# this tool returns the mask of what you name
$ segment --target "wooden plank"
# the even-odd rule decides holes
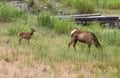
[[[56,16],[54,16],[58,18],[69,19],[75,19],[77,17],[83,17],[96,16],[101,16],[101,14],[99,13],[95,13],[93,14],[86,14],[74,15],[66,15]]]

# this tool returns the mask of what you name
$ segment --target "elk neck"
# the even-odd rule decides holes
[[[30,35],[33,35],[34,32],[32,31],[31,30]]]

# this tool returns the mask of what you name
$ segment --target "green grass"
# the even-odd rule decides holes
[[[52,18],[51,17],[51,13],[42,12],[37,15],[37,20],[38,26],[40,26],[52,28],[54,27],[54,22]]]
[[[26,12],[24,11],[22,11],[12,6],[7,3],[0,2],[0,21],[5,22],[14,21],[12,20],[16,21],[14,20],[21,18],[26,20],[27,16]]]
[[[81,29],[90,31],[95,33],[98,38],[98,39],[103,47],[104,48],[103,51],[101,51],[97,50],[95,46],[92,46],[91,48],[91,52],[89,56],[90,57],[87,57],[88,49],[86,45],[84,44],[78,43],[77,46],[77,52],[74,52],[73,48],[71,47],[69,51],[69,53],[67,49],[68,43],[70,39],[69,33],[68,35],[54,33],[56,32],[56,29],[50,29],[46,27],[35,27],[37,26],[33,27],[38,30],[37,31],[31,40],[31,44],[32,45],[28,46],[30,49],[30,46],[33,50],[34,57],[38,60],[41,59],[47,59],[49,61],[59,60],[60,61],[69,60],[73,60],[78,62],[78,61],[82,59],[86,56],[86,60],[92,59],[92,60],[96,59],[97,60],[101,59],[100,55],[101,56],[106,59],[110,61],[112,61],[112,58],[110,60],[109,57],[110,56],[114,58],[117,59],[116,56],[120,54],[119,52],[119,48],[118,48],[120,44],[119,41],[119,35],[120,30],[116,29],[107,29],[99,27],[94,27],[98,25],[94,25],[90,27],[77,27]],[[11,36],[12,41],[7,45],[16,46],[14,47],[19,46],[17,41],[18,41],[17,33],[21,31],[28,32],[26,31],[30,31],[30,29],[28,29],[32,26],[23,25],[19,26],[20,24],[20,23],[16,24],[12,24],[7,27],[6,37],[7,36]],[[23,40],[23,45],[20,47],[24,46],[27,46],[27,41]],[[2,27],[2,29],[3,29],[5,30],[6,29]],[[111,35],[113,36],[115,37],[111,37]],[[120,58],[119,55],[118,58]],[[15,41],[14,39],[15,37]]]
[[[59,19],[50,14],[50,13],[43,12],[37,15],[37,26],[41,26],[50,28],[55,29],[56,32],[59,33],[66,33],[66,34],[70,33],[70,32],[73,28],[77,28],[75,27],[77,26],[73,20],[67,20]]]
[[[77,9],[78,13],[91,13],[95,12],[95,4],[91,3],[91,1],[87,0],[88,1],[80,0],[70,0],[72,1],[68,0],[61,0],[61,4],[62,3],[67,6],[72,7],[75,9]],[[93,1],[92,0],[92,2],[93,2]]]
[[[5,61],[5,64],[10,64],[10,63],[14,64],[19,63],[18,67],[28,67],[30,66],[36,69],[36,62],[38,66],[38,68],[40,63],[45,63],[45,65],[50,65],[54,72],[58,71],[60,71],[56,69],[59,68],[55,63],[59,64],[60,63],[64,63],[59,66],[65,67],[64,62],[66,62],[66,65],[69,66],[68,68],[69,74],[71,72],[75,73],[80,71],[82,73],[78,76],[80,77],[84,77],[84,73],[83,73],[82,72],[84,71],[88,73],[88,72],[93,76],[90,78],[94,77],[98,78],[100,77],[105,78],[109,78],[120,77],[119,72],[120,74],[120,60],[119,62],[120,56],[120,30],[118,29],[114,29],[104,28],[97,24],[98,23],[93,23],[89,26],[82,27],[75,24],[74,21],[70,20],[60,20],[55,18],[51,18],[51,13],[42,12],[37,16],[32,16],[27,17],[27,14],[21,19],[11,22],[5,23],[7,22],[0,22],[0,61]],[[88,56],[88,48],[86,44],[80,43],[78,42],[76,47],[77,51],[75,52],[72,45],[68,51],[68,44],[70,40],[70,31],[76,27],[82,30],[90,31],[94,33],[97,37],[103,48],[103,50],[98,49],[93,45],[92,44],[91,51]],[[18,33],[21,32],[29,32],[31,27],[32,28],[36,29],[36,31],[30,41],[30,45],[27,44],[27,40],[22,40],[22,44],[20,46],[18,43]],[[18,17],[16,14],[14,18]],[[12,13],[14,12],[12,9]],[[9,18],[9,14],[7,17]],[[56,66],[57,68],[53,68]]]
[[[120,1],[118,0],[113,1],[115,0],[105,0],[107,1],[102,0],[98,1],[96,0],[98,5],[100,5],[98,6],[102,8],[113,9],[119,9],[120,7],[119,3],[120,5]]]
[[[58,62],[63,62],[67,61],[71,62],[76,65],[79,71],[79,65],[81,65],[89,61],[94,63],[94,61],[99,62],[101,63],[101,64],[98,63],[98,66],[96,67],[99,67],[99,65],[103,65],[102,67],[98,68],[101,70],[105,71],[109,70],[106,68],[109,66],[112,68],[116,68],[118,72],[117,72],[115,76],[118,76],[119,71],[120,67],[120,63],[118,59],[120,59],[119,55],[120,55],[119,43],[119,39],[120,33],[119,35],[120,30],[118,29],[110,29],[99,27],[99,25],[94,23],[94,24],[89,27],[77,27],[80,29],[90,31],[95,33],[99,41],[103,47],[103,50],[98,50],[94,45],[91,47],[91,51],[89,55],[88,54],[88,49],[86,44],[83,44],[78,42],[77,45],[77,51],[76,53],[71,45],[71,47],[69,51],[68,50],[68,44],[70,40],[70,34],[60,34],[56,33],[56,29],[52,29],[48,27],[39,26],[35,26],[34,23],[25,24],[21,24],[23,23],[19,21],[20,22],[5,24],[7,23],[1,23],[0,25],[1,29],[0,40],[2,46],[0,46],[1,48],[5,48],[8,49],[7,53],[6,52],[0,52],[3,54],[0,54],[0,59],[2,59],[6,61],[7,62],[14,62],[21,57],[24,59],[25,59],[25,63],[21,64],[23,65],[25,64],[34,66],[33,62],[43,62],[51,64]],[[22,31],[29,32],[31,27],[36,29],[37,32],[35,33],[30,41],[30,45],[28,45],[26,40],[23,40],[21,45],[18,44],[18,38],[17,33]],[[114,77],[114,72],[113,75],[109,74],[107,75]],[[6,41],[9,40],[9,42]],[[5,51],[4,50],[0,50],[3,51]],[[69,25],[68,23],[67,25]],[[98,77],[97,75],[96,77]]]
[[[112,0],[105,0],[107,1],[103,0],[84,0],[86,1],[82,0],[63,0],[59,1],[63,4],[64,7],[64,5],[68,7],[71,7],[77,10],[76,14],[77,13],[90,13],[99,12],[98,9],[104,9],[115,10],[120,8],[120,4],[119,6],[120,2],[119,0],[114,0],[116,1]]]

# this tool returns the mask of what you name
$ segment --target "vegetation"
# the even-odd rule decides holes
[[[81,27],[83,26],[77,26],[73,20],[64,20],[58,19],[54,17],[54,12],[50,10],[51,8],[49,10],[41,9],[41,12],[36,15],[34,15],[30,16],[26,11],[22,11],[6,3],[0,2],[0,62],[1,68],[0,68],[2,76],[3,75],[5,75],[5,77],[10,77],[12,76],[7,73],[12,73],[13,77],[11,78],[15,78],[21,76],[21,78],[41,77],[52,78],[65,78],[64,74],[65,72],[68,76],[67,77],[75,78],[87,78],[85,77],[94,78],[92,77],[99,78],[99,77],[106,78],[118,78],[120,77],[119,72],[120,74],[120,60],[119,62],[120,56],[120,34],[120,30],[119,29],[115,29],[105,28],[96,23],[93,23],[89,26]],[[74,2],[78,0],[61,0],[58,5],[60,6],[56,8],[70,7],[70,11],[72,9],[77,9],[76,13],[80,12],[81,13],[89,13],[99,11],[104,13],[107,14],[107,13],[102,11],[105,9],[109,10],[112,9],[118,9],[116,5],[113,4],[119,2],[119,0],[113,1],[111,0],[113,5],[109,5],[113,8],[108,8],[109,4],[110,1],[98,0],[92,0],[85,3],[83,0],[79,0],[80,2],[82,1],[86,4],[80,5],[82,3],[76,3]],[[99,50],[94,46],[91,47],[91,51],[92,52],[88,53],[88,49],[85,44],[79,43],[77,43],[77,51],[75,52],[72,46],[68,52],[68,44],[70,40],[70,31],[75,28],[78,28],[84,30],[90,31],[94,33],[97,37],[103,47],[103,50]],[[27,44],[27,41],[23,40],[21,45],[19,45],[18,40],[18,33],[24,31],[22,32],[26,32],[30,31],[30,27],[36,29],[36,33],[35,33],[30,41],[30,45]],[[86,7],[85,11],[79,11],[82,9],[77,6]],[[95,8],[95,11],[92,10],[93,6],[96,6],[96,8],[101,10],[96,10]],[[48,3],[47,0],[43,0],[42,2],[47,3]],[[41,1],[38,0],[34,0],[39,2]],[[120,12],[118,11],[117,11],[119,15]],[[95,5],[90,5],[93,3]],[[1,74],[0,77],[2,77]],[[76,75],[75,77],[73,76]]]
[[[69,1],[69,0],[64,1],[66,0],[61,0],[62,4],[63,3],[67,6],[74,7],[72,8],[78,9],[76,10],[80,13],[94,13],[95,11],[95,4],[91,3],[91,1],[90,0],[84,1],[86,0],[73,0]]]
[[[10,22],[8,21],[16,20],[18,18],[24,18],[22,17],[26,18],[28,17],[24,15],[26,15],[24,11],[20,11],[19,9],[13,7],[13,6],[7,4],[9,3],[4,3],[0,2],[0,21],[5,22]]]
[[[61,20],[51,15],[50,13],[43,12],[39,14],[38,14],[37,18],[38,26],[41,26],[50,28],[54,28],[57,33],[68,33],[66,34],[70,33],[71,30],[76,27],[75,22],[72,20]]]

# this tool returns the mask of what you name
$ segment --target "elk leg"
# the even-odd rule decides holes
[[[30,43],[29,38],[28,40],[28,46]]]
[[[21,43],[22,38],[23,40],[22,36],[19,40],[19,46]]]
[[[90,52],[91,43],[88,43],[88,48],[89,50],[88,51]]]
[[[75,40],[73,45],[75,52],[76,50],[76,46],[75,48],[77,41],[78,40]]]
[[[70,48],[71,44],[75,41],[74,38],[71,38],[71,40],[68,45],[68,50]]]

